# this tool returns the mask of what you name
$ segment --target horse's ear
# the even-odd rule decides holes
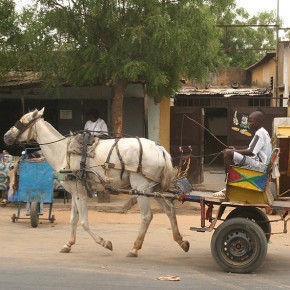
[[[36,109],[33,111],[32,118],[41,117],[43,115],[45,107],[44,109],[44,107],[39,111]]]
[[[42,117],[41,116],[43,115],[45,108],[44,106],[39,112],[38,110],[38,116]]]
[[[39,110],[35,109],[32,114],[32,117],[33,119],[37,117],[38,115],[38,111]]]

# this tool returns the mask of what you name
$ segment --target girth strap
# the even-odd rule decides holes
[[[121,138],[117,138],[116,137],[115,142],[112,146],[110,150],[105,163],[106,169],[111,168],[112,168],[116,165],[112,164],[110,164],[110,158],[114,148],[116,148],[116,151],[121,165],[121,169],[120,178],[122,179],[124,171],[125,171],[125,162],[123,160],[119,150],[118,143],[120,139]]]

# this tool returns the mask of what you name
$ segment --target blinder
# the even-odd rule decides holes
[[[18,120],[14,125],[14,127],[20,131],[23,131],[26,127],[26,125],[22,123],[22,122]]]
[[[20,121],[21,120],[16,121],[16,124],[15,122],[14,127],[19,131],[16,135],[14,139],[14,142],[16,142],[21,134],[27,130],[25,129],[31,128],[32,125],[39,119],[41,118],[39,117],[38,117],[25,124]]]

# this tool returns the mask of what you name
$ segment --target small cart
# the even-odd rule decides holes
[[[290,201],[276,199],[271,190],[271,173],[278,157],[280,152],[279,148],[274,148],[264,172],[257,171],[235,166],[230,166],[227,176],[226,190],[224,196],[215,196],[213,192],[195,191],[185,177],[180,178],[173,180],[175,188],[170,190],[166,193],[140,191],[134,190],[129,191],[124,189],[119,190],[113,189],[108,185],[106,189],[116,192],[172,199],[176,199],[182,202],[192,202],[199,203],[200,207],[200,226],[192,226],[190,230],[198,232],[213,232],[211,240],[211,250],[213,258],[221,268],[228,272],[237,273],[251,273],[261,265],[267,253],[268,245],[271,235],[280,233],[273,233],[271,229],[271,223],[281,221],[284,225],[282,233],[287,233],[287,224],[290,219],[288,215],[290,211]],[[276,210],[280,216],[277,220],[270,220],[263,210],[270,209]],[[229,213],[225,212],[226,209],[230,209]]]
[[[19,165],[17,173],[18,184],[16,189],[9,199],[9,201],[18,203],[18,210],[17,215],[13,214],[11,218],[13,223],[19,219],[30,219],[32,227],[37,227],[40,219],[49,220],[52,224],[55,220],[54,214],[52,216],[53,196],[53,168],[44,160],[38,158],[36,159],[26,159],[19,161]],[[43,215],[44,209],[44,204],[49,204],[49,210],[48,219],[39,217]],[[20,217],[20,213],[21,209],[26,202],[26,217]]]

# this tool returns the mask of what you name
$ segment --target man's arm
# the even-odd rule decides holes
[[[248,148],[249,149],[245,149],[235,150],[233,151],[236,152],[246,156],[253,156],[254,155],[252,151]]]
[[[228,152],[235,152],[239,153],[243,155],[249,156],[253,156],[254,155],[250,149],[249,148],[245,149],[235,149],[235,148],[231,146],[232,147],[229,147],[225,149],[222,151],[223,153]]]

